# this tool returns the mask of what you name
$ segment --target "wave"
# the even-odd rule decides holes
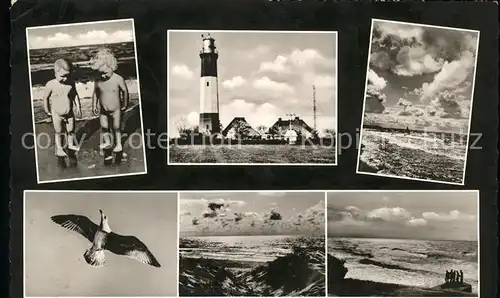
[[[92,102],[93,82],[89,82],[83,83],[77,82],[75,86],[80,99],[82,113],[82,117],[75,120],[79,121],[83,121],[97,118],[97,116],[93,115],[92,108]],[[35,123],[41,123],[52,122],[51,117],[48,117],[44,110],[43,103],[43,87],[32,87],[33,104],[33,108],[35,119]],[[139,86],[136,79],[126,80],[126,84],[129,91],[129,109],[130,109],[139,103]]]
[[[349,270],[348,277],[362,280],[368,278],[373,281],[378,282],[401,284],[413,286],[433,287],[443,282],[445,271],[451,269],[464,271],[466,281],[472,285],[473,291],[477,292],[478,282],[477,242],[457,241],[431,241],[368,239],[341,238],[343,239],[329,239],[329,253],[336,257],[346,261],[345,265]]]

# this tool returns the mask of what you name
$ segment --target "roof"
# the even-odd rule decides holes
[[[291,125],[293,130],[294,127],[300,127],[304,129],[309,133],[313,133],[314,129],[308,125],[305,121],[298,117],[293,118],[295,119],[289,120],[282,120],[282,118],[278,118],[278,120],[269,128],[268,133],[270,132],[272,128],[279,130],[278,131],[288,130]]]
[[[250,126],[244,117],[235,117],[224,129],[222,132],[222,135],[227,136],[228,132],[233,128],[235,128],[237,124],[244,125],[249,131],[248,135],[259,135],[259,133],[254,129]]]

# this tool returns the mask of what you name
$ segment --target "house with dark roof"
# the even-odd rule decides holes
[[[292,130],[297,134],[299,134],[307,138],[313,137],[314,129],[308,125],[305,121],[298,117],[293,118],[295,119],[284,120],[280,118],[268,129],[267,134],[281,139],[287,139],[291,134],[290,130]]]
[[[224,129],[222,132],[222,135],[227,138],[233,139],[239,136],[242,138],[256,138],[261,136],[259,132],[252,128],[250,124],[246,120],[244,117],[235,117]]]

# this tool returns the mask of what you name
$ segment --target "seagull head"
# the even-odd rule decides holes
[[[111,230],[109,226],[108,219],[107,217],[101,209],[99,209],[99,211],[101,215],[100,227],[101,229],[102,230],[109,233]]]

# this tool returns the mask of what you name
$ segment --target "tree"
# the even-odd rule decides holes
[[[257,131],[262,135],[265,134],[265,133],[267,129],[268,128],[264,125],[260,125],[256,127]]]
[[[178,121],[177,119],[176,126],[178,131],[180,135],[184,134],[189,128],[188,122],[186,118],[185,117],[181,117]]]
[[[193,134],[197,134],[199,133],[199,129],[198,126],[190,126],[186,118],[185,117],[181,117],[176,123],[178,132],[181,137],[185,137],[189,136]]]
[[[315,140],[319,139],[319,134],[317,129],[314,129],[311,133],[311,138]]]
[[[279,133],[279,131],[277,127],[275,126],[271,126],[273,127],[269,128],[269,135],[271,135],[274,140],[275,138]]]
[[[243,121],[237,121],[233,127],[235,132],[235,134],[239,136],[239,138],[244,139],[248,137],[250,131],[248,125]]]
[[[336,133],[334,129],[324,129],[324,133],[326,138],[333,138],[331,139],[335,138]]]

